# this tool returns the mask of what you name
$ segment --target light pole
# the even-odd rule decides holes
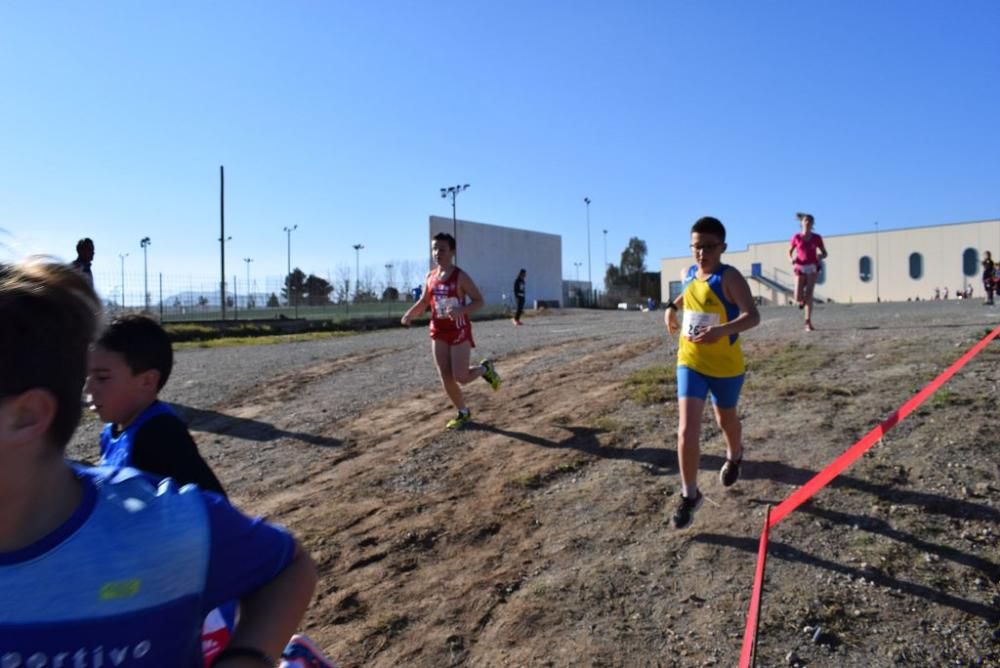
[[[226,307],[225,294],[226,290],[225,273],[225,242],[233,237],[226,237],[224,229],[224,166],[220,166],[220,235],[219,239],[220,245],[220,298],[221,320],[225,320]]]
[[[875,231],[876,251],[875,266],[876,290],[876,302],[880,304],[880,279],[879,275],[880,273],[879,250],[879,234],[878,221],[874,221]]]
[[[250,264],[254,259],[247,257],[242,259],[246,263],[247,281],[247,302],[246,307],[248,311],[251,307],[252,295],[250,285]]]
[[[446,198],[449,194],[452,200],[453,218],[453,236],[456,242],[456,251],[454,254],[454,259],[457,260],[457,226],[456,203],[457,195],[470,187],[468,183],[463,185],[458,185],[440,189],[441,197]]]
[[[148,272],[148,262],[147,249],[151,242],[150,238],[148,236],[141,239],[140,244],[144,254],[144,308],[147,313],[149,310]]]
[[[387,289],[391,287],[393,275],[392,274],[392,270],[394,266],[391,262],[384,265],[386,270],[386,287]]]
[[[282,230],[286,232],[287,238],[287,262],[286,285],[288,301],[294,305],[295,311],[295,317],[297,317],[297,312],[298,300],[292,298],[292,288],[290,253],[290,243],[291,233],[297,229],[297,224],[290,227],[285,226]]]
[[[130,253],[126,253],[124,254],[118,254],[121,262],[121,292],[122,300],[121,307],[123,311],[125,307],[125,286],[124,273],[125,259]]]
[[[355,297],[356,304],[358,301],[360,285],[359,262],[360,254],[360,250],[364,248],[364,245],[360,244],[354,244],[353,247],[356,252],[356,274]]]
[[[580,262],[575,262],[573,263],[576,269],[576,281],[579,282],[579,270],[580,266],[584,263]]]
[[[605,271],[607,271],[608,264],[607,259],[607,236],[608,230],[603,228],[604,256],[604,261]]]
[[[590,227],[590,221],[589,208],[591,201],[590,197],[585,197],[584,201],[586,205],[587,234],[588,276],[591,291],[593,286],[592,279],[591,250]]]

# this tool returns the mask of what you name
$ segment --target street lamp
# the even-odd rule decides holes
[[[586,205],[587,234],[588,274],[588,281],[592,290],[592,281],[591,250],[590,227],[590,221],[589,208],[591,201],[590,197],[585,197],[584,201]]]
[[[455,238],[456,246],[456,251],[454,255],[454,259],[457,260],[457,226],[456,203],[456,199],[458,194],[469,188],[469,184],[463,184],[440,189],[441,197],[446,198],[449,194],[452,200],[453,218],[453,237]]]
[[[123,311],[125,307],[125,297],[124,262],[129,253],[123,254],[118,254],[121,261],[121,292],[122,300],[121,307]]]
[[[251,307],[252,294],[250,286],[250,264],[254,259],[247,257],[242,259],[246,263],[247,279],[247,300],[246,307],[248,311]]]
[[[392,270],[394,266],[391,262],[384,265],[386,270],[386,287],[387,289],[391,287],[393,275],[392,274]]]
[[[579,282],[579,270],[580,266],[584,263],[580,262],[575,262],[573,263],[576,269],[576,281]]]
[[[147,236],[140,240],[140,244],[144,254],[144,299],[145,311],[149,312],[148,271],[148,262],[147,249],[151,242],[150,237]]]
[[[353,247],[356,252],[356,275],[355,298],[355,302],[358,302],[360,284],[359,271],[359,264],[360,250],[364,248],[364,245],[360,244],[354,244]]]
[[[286,232],[287,238],[287,264],[286,281],[288,301],[293,303],[295,310],[295,317],[297,318],[298,299],[293,299],[292,294],[292,287],[290,263],[290,243],[291,233],[297,229],[297,224],[290,227],[283,227],[283,231]]]
[[[878,221],[874,221],[875,231],[876,253],[875,263],[876,291],[876,302],[880,304],[880,282],[879,277],[880,273],[879,250],[879,234]]]

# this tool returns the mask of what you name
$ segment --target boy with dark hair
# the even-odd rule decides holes
[[[721,255],[726,249],[726,230],[718,218],[702,217],[691,227],[691,250],[696,263],[682,273],[683,290],[675,300],[666,303],[665,323],[671,335],[679,331],[677,382],[679,413],[678,436],[678,454],[683,492],[671,520],[675,528],[686,528],[704,499],[696,484],[700,457],[700,436],[701,418],[707,397],[711,392],[716,420],[724,434],[727,447],[727,458],[720,472],[722,485],[728,487],[738,481],[743,454],[742,431],[737,406],[745,369],[738,334],[757,325],[760,319],[748,283],[738,270],[721,262]],[[678,324],[676,312],[683,308],[683,324]]]
[[[101,466],[132,467],[154,475],[157,479],[172,478],[178,486],[195,484],[202,489],[226,496],[222,485],[200,453],[185,424],[168,405],[157,398],[172,372],[173,360],[172,345],[166,332],[156,321],[144,315],[130,314],[115,319],[102,333],[91,351],[86,390],[91,394],[91,409],[108,422],[101,434]],[[202,646],[206,660],[210,661],[222,652],[235,625],[235,605],[227,604],[210,612],[203,626]],[[317,667],[331,665],[310,643],[307,637],[299,635],[286,647],[285,654],[296,650],[302,655],[311,653]]]
[[[135,314],[123,316],[114,320],[99,337],[91,353],[86,390],[91,396],[91,407],[107,424],[102,432],[100,445],[101,465],[138,468],[162,478],[171,477],[179,484],[196,484],[202,489],[226,496],[221,484],[200,454],[184,423],[168,405],[158,400],[158,395],[167,382],[173,367],[172,346],[166,333],[158,323],[149,317]]]
[[[460,429],[471,420],[471,412],[466,405],[460,385],[482,377],[494,390],[498,390],[502,381],[491,359],[483,359],[478,366],[470,367],[471,350],[474,346],[470,314],[483,306],[483,299],[473,279],[453,263],[455,252],[455,238],[443,231],[433,237],[431,245],[432,256],[436,265],[426,276],[422,296],[401,318],[401,324],[409,327],[412,319],[431,308],[430,334],[433,355],[443,387],[459,414],[446,423],[446,429]]]
[[[84,277],[67,265],[33,262],[0,266],[0,589],[7,604],[0,606],[0,652],[5,666],[140,665],[167,668],[195,668],[204,664],[199,637],[204,614],[225,601],[240,600],[242,614],[229,647],[212,665],[223,668],[269,665],[302,618],[316,583],[315,565],[287,531],[237,512],[221,496],[189,486],[179,489],[169,479],[161,483],[133,469],[77,467],[64,460],[64,450],[80,418],[79,399],[87,374],[87,352],[97,327],[99,301]]]

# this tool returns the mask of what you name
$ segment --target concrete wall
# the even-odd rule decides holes
[[[983,297],[980,262],[988,249],[996,260],[1000,249],[1000,220],[982,221],[841,235],[826,235],[819,229],[829,253],[820,282],[816,287],[816,296],[838,302],[875,302],[877,297],[884,301],[905,301],[909,299],[933,299],[935,289],[947,287],[951,298],[957,290],[971,284],[976,297]],[[790,225],[789,240],[751,244],[745,250],[735,251],[731,249],[723,255],[723,261],[740,269],[749,280],[753,263],[760,263],[765,276],[790,287],[794,285],[791,267],[787,254],[790,239],[796,228]],[[679,273],[694,263],[690,256],[661,259],[661,283],[664,295],[668,294],[671,282],[678,282]],[[772,303],[786,303],[787,297],[781,291],[761,282],[750,280],[752,292]],[[975,255],[975,270],[971,276],[965,274],[962,259],[967,250]],[[921,257],[922,272],[915,278],[910,276],[910,257],[913,253]],[[862,280],[858,265],[863,256],[871,260],[870,280]]]
[[[562,276],[561,236],[526,230],[457,220],[457,265],[469,274],[478,286],[487,304],[501,304],[507,297],[513,303],[513,284],[520,268],[526,269],[526,304],[529,308],[536,300],[558,301],[562,305]],[[428,256],[430,264],[430,239],[439,232],[453,234],[453,219],[431,215],[429,222]]]

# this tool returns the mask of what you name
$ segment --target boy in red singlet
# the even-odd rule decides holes
[[[432,312],[430,327],[433,354],[442,384],[459,414],[445,425],[450,429],[460,428],[471,419],[471,413],[466,404],[460,385],[481,377],[496,391],[502,382],[491,360],[485,359],[477,366],[468,366],[474,344],[469,314],[481,308],[484,302],[477,287],[471,278],[454,264],[455,238],[446,233],[439,233],[432,239],[431,250],[436,266],[426,276],[422,297],[401,317],[401,323],[408,327],[413,319],[430,307]]]
[[[813,300],[813,292],[822,264],[822,260],[826,258],[828,254],[821,236],[813,232],[814,218],[811,214],[803,213],[797,213],[801,228],[801,232],[794,235],[791,240],[788,254],[794,268],[795,280],[795,297],[800,309],[805,308],[805,331],[809,332],[813,331],[811,319]]]

